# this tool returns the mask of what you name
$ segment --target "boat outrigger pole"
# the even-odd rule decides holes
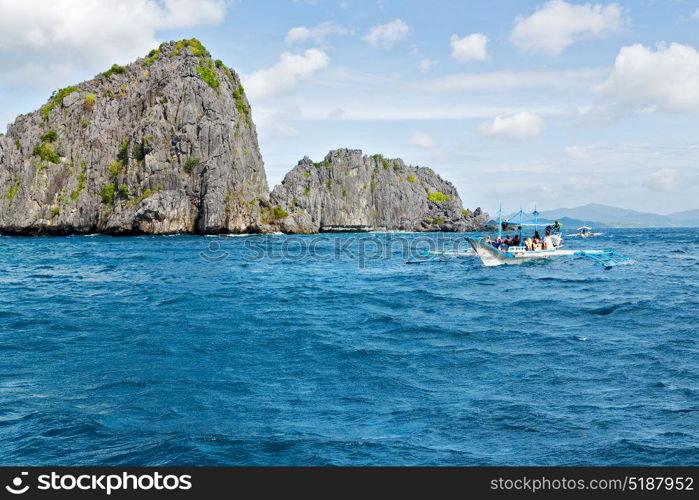
[[[523,216],[523,212],[522,207],[520,204],[519,219],[519,237],[520,243],[522,240],[522,232]]]
[[[498,238],[502,239],[502,210],[501,203],[500,203],[498,215]]]
[[[534,218],[535,228],[535,233],[538,232],[538,217],[539,213],[535,204],[535,209],[533,213],[535,220]]]

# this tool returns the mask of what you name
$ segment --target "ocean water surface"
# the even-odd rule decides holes
[[[506,465],[699,465],[699,229],[666,230],[610,230],[599,238],[565,240],[568,247],[611,248],[635,259],[637,264],[608,270],[583,259],[568,258],[542,263],[486,268],[471,256],[417,265],[405,265],[402,244],[463,243],[464,235],[357,235],[210,237],[0,237],[0,465],[363,465],[367,464]]]

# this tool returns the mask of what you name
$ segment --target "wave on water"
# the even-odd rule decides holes
[[[588,311],[590,314],[594,314],[600,316],[606,316],[612,314],[620,308],[624,306],[624,304],[613,304],[611,305],[603,306],[598,308],[592,309]]]

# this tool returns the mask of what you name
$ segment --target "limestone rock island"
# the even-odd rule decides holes
[[[306,157],[287,174],[281,185],[275,187],[271,194],[271,203],[280,207],[280,213],[287,216],[278,221],[283,232],[313,232],[349,229],[423,231],[472,231],[480,229],[488,218],[479,208],[472,212],[464,207],[455,187],[429,168],[406,165],[401,159],[388,159],[379,154],[370,156],[364,155],[361,150],[340,149],[329,152],[323,161],[315,163]]]
[[[0,199],[0,230],[6,234],[61,234],[102,232],[111,234],[252,232],[261,230],[260,200],[265,203],[269,195],[265,173],[249,105],[237,74],[218,60],[214,61],[208,52],[196,39],[163,44],[146,57],[124,67],[115,65],[92,80],[57,91],[41,109],[17,118],[0,140],[0,184],[6,188]]]

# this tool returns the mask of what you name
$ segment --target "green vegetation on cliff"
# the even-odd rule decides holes
[[[36,146],[33,151],[33,154],[37,156],[43,161],[52,163],[57,164],[61,161],[60,157],[53,149],[50,142],[42,142],[41,144]]]
[[[41,112],[43,116],[45,121],[48,121],[50,113],[57,105],[61,103],[64,98],[73,93],[79,91],[79,88],[75,86],[70,86],[65,88],[60,89],[53,94],[47,104],[41,108]]]
[[[122,74],[126,72],[127,71],[125,67],[117,64],[113,64],[110,69],[102,73],[101,75],[106,77],[108,78],[115,74]]]
[[[86,165],[84,159],[81,163],[81,169],[80,173],[78,177],[78,185],[76,189],[72,191],[70,196],[73,201],[77,200],[81,192],[85,189],[86,185],[86,176],[87,170]]]
[[[40,139],[41,139],[42,142],[47,142],[51,143],[55,141],[57,138],[57,132],[53,130],[50,130],[42,135]]]
[[[217,77],[215,70],[205,65],[201,64],[195,69],[199,75],[211,88],[218,89],[220,83]]]
[[[191,39],[186,39],[176,42],[173,50],[168,57],[173,57],[173,56],[181,53],[183,49],[188,48],[194,56],[208,56],[208,51],[198,39],[193,38]],[[158,49],[152,49],[143,61],[142,66],[146,67],[150,65],[161,55],[163,47],[167,45],[166,41],[160,45]],[[218,60],[217,63],[217,68],[218,67]]]
[[[107,184],[102,188],[101,194],[102,202],[110,206],[114,204],[115,195],[117,188],[116,182],[115,183]]]
[[[22,182],[20,178],[14,177],[12,181],[5,196],[6,200],[11,200],[15,198],[19,190],[20,186]]]
[[[195,38],[190,39],[184,39],[176,42],[172,55],[176,55],[180,53],[184,48],[189,48],[191,52],[194,56],[208,56],[208,51],[199,40]]]
[[[189,174],[191,174],[193,170],[200,162],[199,158],[188,158],[184,165],[184,171]]]
[[[245,99],[244,94],[244,89],[241,83],[237,88],[234,89],[233,94],[236,106],[239,114],[244,120],[248,126],[252,126],[252,121],[251,116],[250,109]]]
[[[276,222],[288,216],[288,212],[278,205],[272,208],[266,207],[261,207],[261,219],[263,223],[267,224],[271,223]]]
[[[96,98],[95,94],[90,93],[85,96],[84,101],[84,106],[86,110],[91,112],[93,110],[96,99]]]
[[[450,196],[437,191],[437,192],[430,193],[427,198],[429,199],[427,200],[434,201],[440,203],[451,201],[452,197]]]

